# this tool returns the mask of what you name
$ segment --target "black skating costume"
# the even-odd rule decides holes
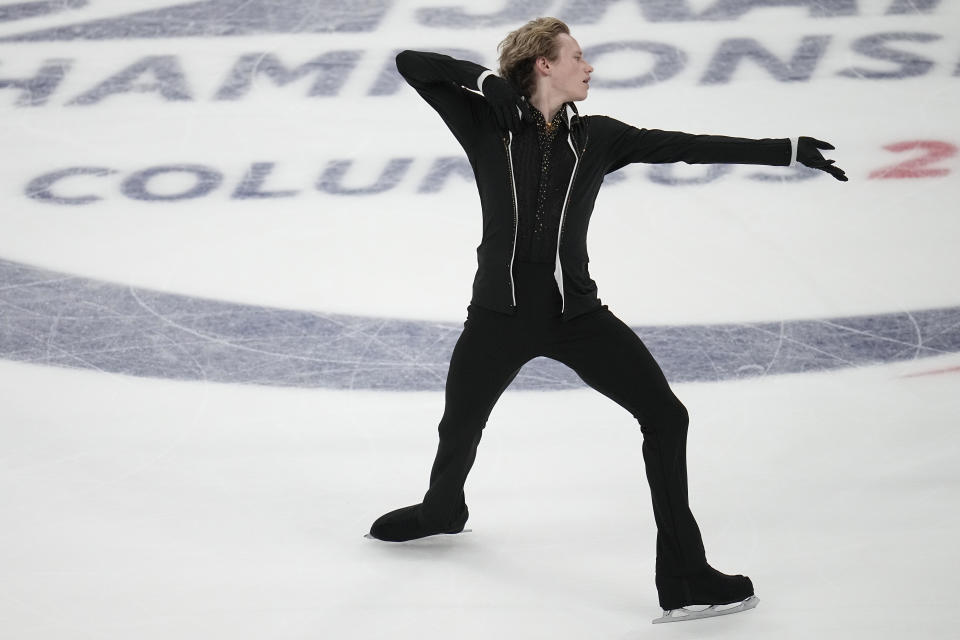
[[[463,488],[488,417],[496,401],[526,362],[541,355],[569,365],[586,383],[627,409],[640,423],[644,439],[642,450],[658,530],[656,572],[661,606],[671,610],[692,603],[717,604],[742,600],[754,593],[748,577],[723,575],[708,566],[700,532],[688,504],[686,460],[687,411],[671,390],[661,370],[638,336],[599,301],[596,286],[589,274],[586,241],[588,223],[604,176],[630,163],[737,163],[785,166],[791,164],[793,146],[788,138],[756,140],[636,128],[605,116],[580,116],[570,102],[548,124],[535,108],[515,134],[499,130],[488,102],[475,91],[488,70],[476,64],[433,53],[405,51],[397,56],[398,71],[440,115],[465,150],[476,177],[483,213],[483,236],[478,251],[478,266],[465,327],[454,349],[446,383],[445,408],[439,427],[439,446],[423,503],[388,513],[372,525],[371,536],[398,542],[433,534],[461,532],[468,516]]]

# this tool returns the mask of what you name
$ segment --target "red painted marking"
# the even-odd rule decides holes
[[[921,156],[906,160],[897,165],[877,170],[871,173],[869,178],[892,179],[907,178],[940,177],[948,175],[951,169],[946,168],[920,168],[928,165],[955,156],[958,150],[955,145],[941,141],[925,140],[908,141],[891,144],[883,148],[887,150],[898,153],[919,149],[926,150],[926,154]]]
[[[942,374],[947,373],[953,373],[960,372],[960,366],[948,368],[916,373],[906,375],[901,377],[916,377],[934,375]]]

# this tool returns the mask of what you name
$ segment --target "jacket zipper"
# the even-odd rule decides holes
[[[513,269],[516,250],[518,227],[518,211],[515,180],[512,158],[512,131],[508,131],[508,139],[505,140],[505,144],[508,161],[508,169],[512,190],[512,199],[514,219],[513,218],[514,235],[511,259],[509,265],[510,284],[513,308],[517,306],[515,291],[515,283],[513,273]]]
[[[565,308],[565,300],[562,269],[560,259],[560,246],[565,219],[565,215],[569,201],[573,183],[576,175],[580,159],[573,142],[572,131],[568,134],[568,143],[575,157],[575,161],[562,209],[558,232],[557,245],[557,252],[555,264],[555,279],[557,283],[561,297],[561,315]]]

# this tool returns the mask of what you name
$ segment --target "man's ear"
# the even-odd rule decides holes
[[[545,56],[539,56],[535,61],[535,66],[541,73],[545,75],[549,75],[550,69],[550,64]]]

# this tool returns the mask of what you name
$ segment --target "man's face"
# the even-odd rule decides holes
[[[556,60],[548,61],[552,88],[564,97],[564,101],[579,101],[587,98],[589,77],[594,69],[583,58],[580,46],[573,37],[567,34],[560,34],[557,39],[560,44],[559,53]]]

